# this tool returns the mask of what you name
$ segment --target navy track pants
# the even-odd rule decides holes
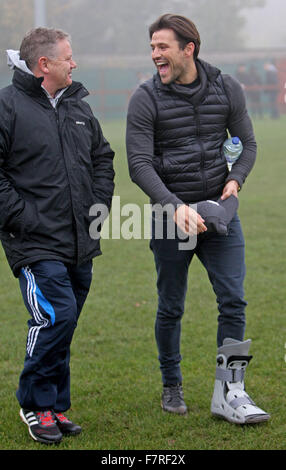
[[[65,411],[70,408],[70,346],[79,316],[89,291],[92,278],[92,261],[81,266],[67,265],[58,261],[45,261],[37,262],[22,268],[19,280],[24,302],[31,316],[28,322],[28,332],[24,368],[20,376],[19,385],[16,395],[22,408],[36,411],[53,409],[58,412]]]

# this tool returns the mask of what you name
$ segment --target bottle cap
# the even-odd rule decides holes
[[[236,145],[239,144],[239,138],[237,137],[233,137],[232,139],[232,143]]]

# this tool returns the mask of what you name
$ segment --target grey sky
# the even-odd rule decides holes
[[[286,0],[267,0],[267,5],[263,8],[256,8],[252,10],[249,10],[249,14],[247,24],[245,31],[248,39],[247,43],[248,47],[254,48],[281,47],[286,47]]]

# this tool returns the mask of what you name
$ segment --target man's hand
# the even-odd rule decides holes
[[[237,181],[235,180],[232,180],[228,181],[223,190],[223,192],[221,198],[223,200],[224,200],[231,196],[232,194],[236,197],[238,197],[239,185]]]
[[[187,205],[181,205],[176,211],[173,218],[175,222],[181,230],[185,233],[189,235],[196,235],[205,232],[208,228],[204,225],[204,221],[200,215],[193,209]]]

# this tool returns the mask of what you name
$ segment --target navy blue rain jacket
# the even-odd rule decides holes
[[[43,259],[51,259],[79,265],[101,254],[99,239],[90,238],[89,229],[92,219],[89,214],[90,207],[97,203],[103,204],[110,208],[114,187],[113,152],[103,135],[99,124],[88,105],[83,99],[88,93],[81,83],[75,82],[63,93],[55,110],[41,87],[42,80],[15,68],[12,84],[0,91],[0,233],[2,244],[12,271],[16,277],[21,267]]]

